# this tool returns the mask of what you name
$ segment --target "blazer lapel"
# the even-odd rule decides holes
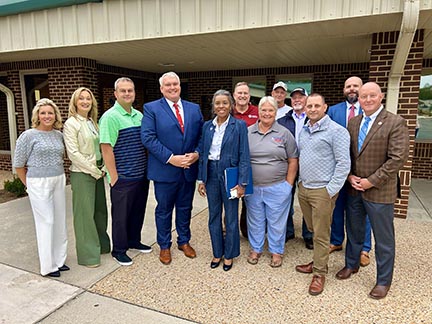
[[[186,102],[182,101],[183,113],[184,119],[183,117],[184,131],[184,135],[185,137],[188,131],[188,127],[190,123],[191,115],[190,117],[191,112],[189,108],[188,110],[188,106]],[[180,126],[179,127],[180,129]]]
[[[221,145],[221,150],[223,149],[225,144],[228,142],[229,142],[229,137],[230,139],[234,130],[235,125],[235,121],[233,118],[235,117],[230,116],[229,122],[225,130],[224,136]]]

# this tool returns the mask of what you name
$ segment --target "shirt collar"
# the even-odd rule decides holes
[[[129,115],[134,116],[138,113],[136,111],[132,106],[131,108],[131,112],[130,114],[116,101],[114,105],[114,108],[123,115]]]
[[[353,104],[352,104],[347,101],[346,100],[346,105],[347,109],[350,109]],[[355,108],[358,109],[360,108],[360,104],[358,100],[356,103],[354,103]]]
[[[226,121],[222,123],[219,127],[221,127],[228,124],[228,123],[230,119],[230,115],[228,115],[228,117]],[[217,116],[213,119],[212,124],[216,127],[218,127],[217,120]]]

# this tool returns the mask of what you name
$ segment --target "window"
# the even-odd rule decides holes
[[[417,120],[416,133],[416,139],[421,140],[432,140],[432,71],[429,71],[428,73],[421,76],[419,96],[419,100]]]

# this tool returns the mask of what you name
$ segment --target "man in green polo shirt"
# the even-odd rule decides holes
[[[143,253],[150,253],[152,248],[141,243],[141,235],[148,194],[149,181],[147,179],[147,159],[145,149],[141,142],[140,134],[142,113],[131,107],[135,99],[135,90],[133,80],[123,77],[116,80],[114,93],[116,100],[114,106],[104,113],[100,120],[100,140],[103,158],[108,172],[108,179],[110,186],[113,248],[112,253],[113,258],[121,265],[132,265],[132,260],[126,253],[129,248],[136,249]]]

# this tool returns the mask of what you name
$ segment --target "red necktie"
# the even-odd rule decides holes
[[[182,118],[179,111],[179,107],[177,103],[174,103],[173,105],[175,109],[176,116],[180,126],[182,133],[184,133],[184,126]]]
[[[350,111],[348,117],[348,121],[350,121],[354,116],[355,118],[355,107],[353,104],[350,108]]]

